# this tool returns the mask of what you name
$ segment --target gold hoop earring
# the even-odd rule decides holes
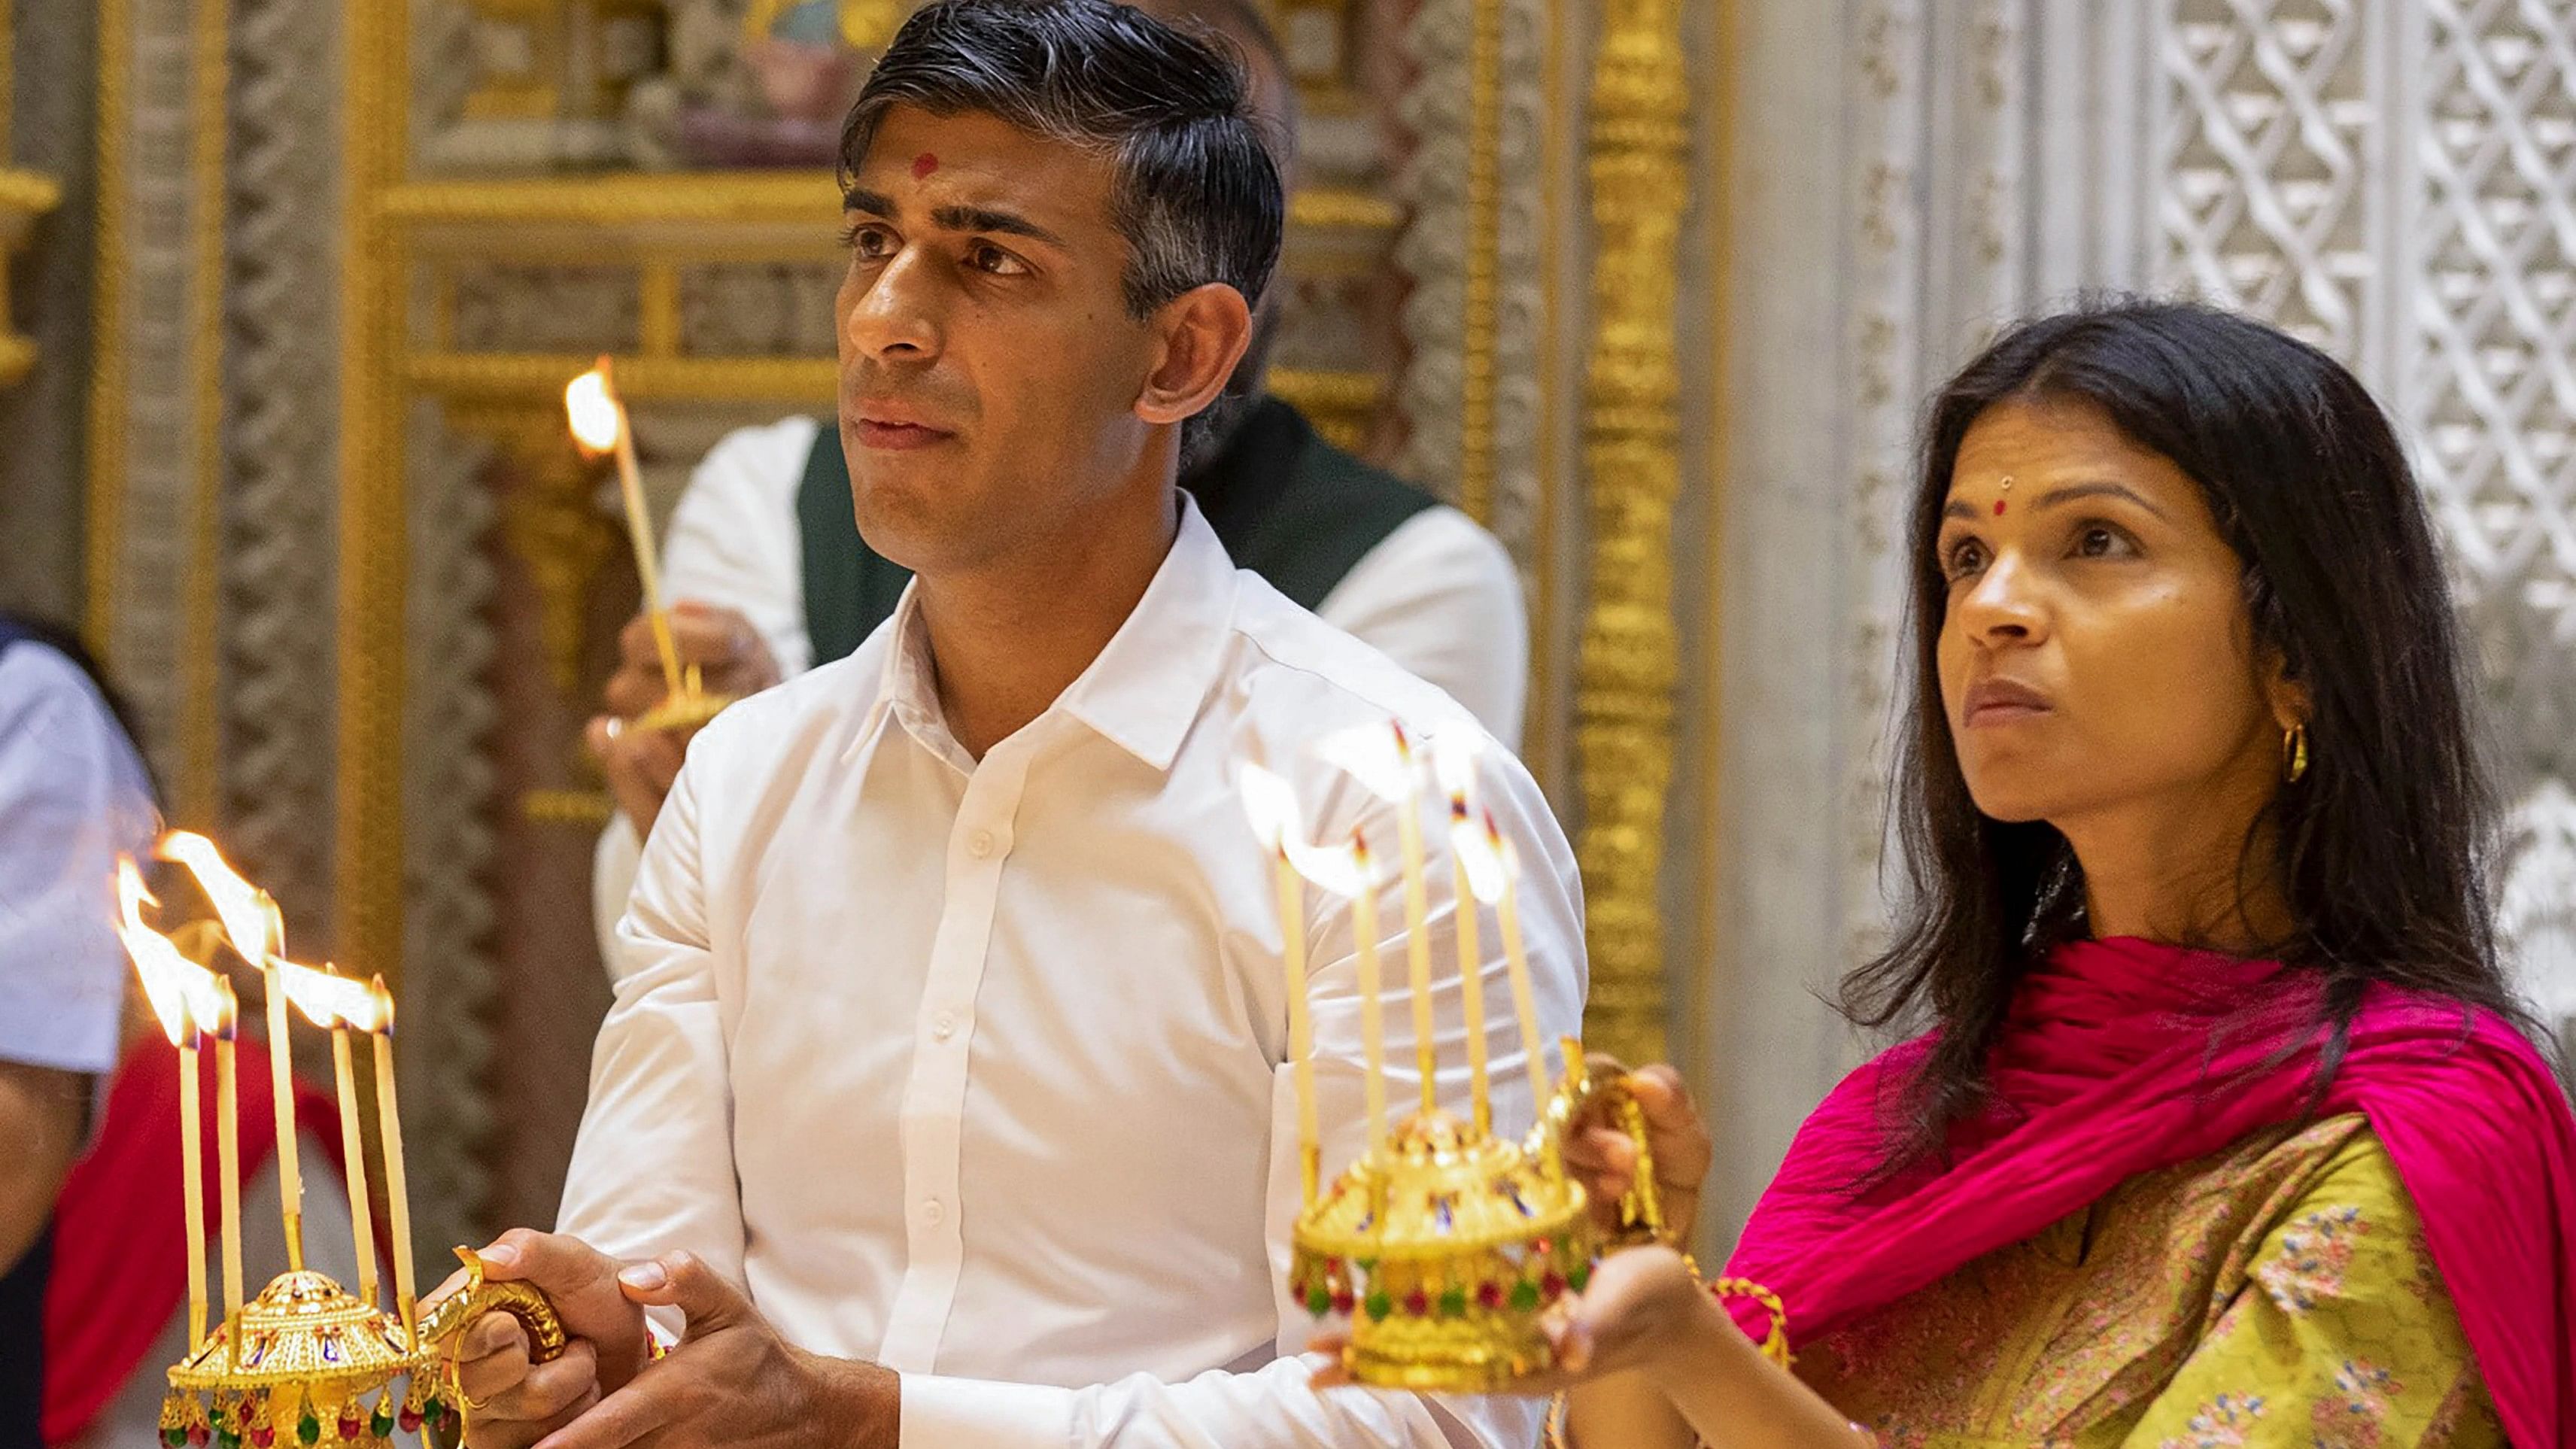
[[[2298,783],[2307,772],[2309,761],[2307,733],[2303,723],[2294,725],[2283,733],[2283,777],[2286,783]]]

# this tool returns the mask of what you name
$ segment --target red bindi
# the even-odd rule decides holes
[[[925,152],[917,156],[910,171],[916,180],[926,179],[938,169],[939,163],[938,158],[932,153]]]
[[[2002,516],[2006,510],[2006,504],[2004,500],[1998,498],[1994,505],[1993,511],[1996,516]]]

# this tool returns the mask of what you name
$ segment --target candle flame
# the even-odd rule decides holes
[[[1353,776],[1372,794],[1389,804],[1403,804],[1415,794],[1414,768],[1415,760],[1411,741],[1400,723],[1392,720],[1333,732],[1317,742],[1316,751],[1323,759]]]
[[[1258,764],[1245,764],[1240,780],[1244,808],[1262,845],[1284,857],[1299,876],[1323,890],[1346,897],[1356,894],[1368,877],[1367,854],[1356,835],[1348,847],[1318,847],[1306,841],[1299,805],[1292,787],[1282,778]]]
[[[1473,796],[1483,747],[1479,732],[1462,726],[1451,726],[1434,732],[1430,738],[1429,749],[1436,778],[1450,802],[1453,821],[1463,822],[1470,819],[1470,802]]]
[[[370,980],[369,993],[374,1000],[375,1022],[371,1029],[390,1037],[394,1026],[395,1007],[394,998],[379,973]]]
[[[1259,764],[1247,763],[1242,769],[1239,786],[1244,809],[1256,835],[1266,849],[1285,851],[1289,840],[1302,834],[1298,804],[1291,786],[1282,778]]]
[[[290,1002],[314,1024],[328,1029],[343,1026],[372,1031],[379,1026],[378,999],[364,983],[339,975],[328,966],[318,969],[273,957],[271,963]]]
[[[283,951],[283,921],[275,901],[236,872],[224,859],[210,839],[194,832],[173,831],[164,836],[157,851],[161,858],[181,863],[191,872],[214,907],[236,952],[253,965],[264,967],[269,958]]]
[[[1454,812],[1450,830],[1452,849],[1465,875],[1470,893],[1480,904],[1495,905],[1501,900],[1507,876],[1506,854],[1507,844],[1501,840],[1490,815],[1478,823]]]
[[[188,1044],[196,1033],[215,1033],[227,1025],[217,979],[191,961],[170,942],[141,920],[141,905],[157,903],[144,884],[133,858],[121,854],[116,865],[120,916],[117,930],[142,982],[150,1006],[173,1046]]]
[[[604,455],[615,450],[623,424],[623,410],[610,386],[606,357],[602,358],[599,365],[573,379],[566,387],[564,395],[570,428],[578,444],[591,455]]]

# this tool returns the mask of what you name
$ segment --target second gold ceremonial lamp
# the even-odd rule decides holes
[[[505,1311],[520,1319],[539,1362],[561,1355],[564,1330],[541,1294],[525,1283],[485,1283],[477,1258],[462,1248],[467,1284],[423,1314],[416,1306],[404,1166],[391,1056],[393,1001],[381,979],[366,983],[285,959],[281,915],[272,899],[233,873],[204,837],[175,831],[161,843],[160,855],[186,865],[217,909],[223,941],[265,977],[271,1074],[288,1270],[246,1301],[242,1277],[233,990],[228,982],[143,922],[140,908],[152,901],[132,860],[119,861],[120,934],[159,1021],[181,1054],[182,1182],[189,1238],[187,1352],[171,1368],[159,1427],[166,1446],[272,1449],[282,1437],[306,1449],[324,1442],[383,1449],[393,1433],[453,1419],[461,1402],[444,1344],[485,1311]],[[331,1032],[360,1284],[355,1294],[303,1264],[304,1233],[286,1013],[288,1004]],[[394,1283],[389,1305],[379,1308],[370,1199],[364,1172],[350,1033],[369,1036],[386,1170]],[[199,1055],[205,1041],[214,1042],[223,1317],[209,1329]]]
[[[1364,839],[1326,847],[1307,842],[1290,786],[1259,766],[1247,767],[1242,790],[1257,833],[1276,858],[1290,1008],[1290,1046],[1299,1103],[1304,1200],[1294,1227],[1290,1290],[1317,1319],[1347,1321],[1346,1367],[1361,1384],[1421,1391],[1488,1392],[1552,1364],[1539,1316],[1568,1290],[1581,1291],[1604,1243],[1581,1185],[1566,1174],[1560,1148],[1571,1123],[1601,1097],[1640,1149],[1635,1191],[1620,1207],[1615,1243],[1655,1238],[1662,1229],[1640,1115],[1616,1081],[1594,1081],[1574,1039],[1562,1041],[1563,1081],[1550,1091],[1517,913],[1517,860],[1473,799],[1477,746],[1442,738],[1428,751],[1447,799],[1461,1001],[1466,1019],[1471,1106],[1464,1120],[1437,1105],[1432,970],[1423,841],[1424,752],[1392,723],[1327,737],[1318,750],[1397,811],[1404,932],[1421,1097],[1418,1111],[1390,1127],[1385,1100],[1377,862]],[[1306,980],[1304,887],[1309,883],[1350,901],[1365,1059],[1369,1145],[1361,1156],[1327,1184],[1321,1182]],[[1524,1139],[1499,1136],[1491,1124],[1479,908],[1495,907],[1538,1122]]]
[[[649,729],[687,729],[705,724],[733,701],[731,696],[706,692],[697,663],[682,664],[661,595],[656,552],[639,474],[630,419],[610,380],[610,359],[602,355],[594,369],[575,378],[565,389],[567,416],[574,438],[586,456],[613,456],[619,482],[621,503],[637,570],[644,609],[652,629],[665,681],[665,696],[636,721],[637,727]]]

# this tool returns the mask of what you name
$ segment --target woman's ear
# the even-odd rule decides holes
[[[1222,392],[1250,342],[1251,312],[1240,293],[1224,283],[1208,283],[1187,291],[1166,304],[1153,319],[1159,349],[1133,409],[1149,425],[1177,424],[1207,408]]]
[[[2273,650],[2264,687],[2267,706],[2278,729],[2284,733],[2309,721],[2313,708],[2313,697],[2308,687],[2291,676],[2285,659],[2278,650]]]

